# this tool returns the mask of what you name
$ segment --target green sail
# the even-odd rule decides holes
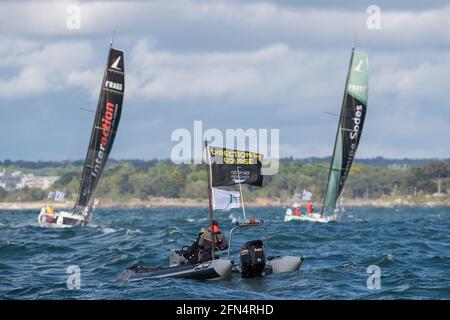
[[[352,64],[350,75],[347,88],[347,93],[351,95],[363,103],[367,107],[368,95],[368,55],[362,52],[355,51],[353,55]]]
[[[353,50],[345,89],[343,102],[341,111],[333,154],[330,166],[329,176],[324,200],[324,204],[321,210],[322,214],[327,210],[334,210],[338,199],[344,187],[345,182],[348,176],[358,146],[362,131],[366,113],[368,97],[368,59],[367,54]]]

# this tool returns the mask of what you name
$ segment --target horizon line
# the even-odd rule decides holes
[[[413,161],[436,160],[445,160],[450,161],[450,156],[446,157],[438,157],[420,158],[408,157],[398,158],[394,158],[379,156],[371,157],[355,158],[354,160],[355,162],[360,161],[375,160],[380,159],[391,161],[400,161],[398,160],[406,161],[408,160]],[[7,161],[12,162],[70,162],[85,161],[85,158],[75,158],[61,159],[45,160],[37,159],[39,160],[16,159],[5,158],[0,160],[2,164]],[[319,156],[297,157],[291,156],[281,157],[277,160],[283,161],[284,160],[300,161],[305,160],[313,160],[311,159],[323,160],[330,159],[331,155],[329,156]],[[173,161],[169,158],[158,158],[111,158],[107,161],[168,161]],[[194,158],[189,160],[195,160]]]

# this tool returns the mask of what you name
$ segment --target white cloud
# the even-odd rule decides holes
[[[17,65],[17,56],[20,56],[26,54],[31,51],[36,49],[38,46],[38,42],[31,40],[12,37],[0,36],[0,67],[11,67]]]
[[[116,44],[125,50],[126,72],[126,112],[123,113],[123,135],[146,137],[144,141],[123,139],[123,149],[137,154],[125,153],[124,157],[156,156],[161,157],[171,126],[189,126],[191,120],[200,115],[210,126],[266,126],[280,129],[283,155],[306,156],[324,156],[330,154],[336,127],[336,118],[324,115],[322,111],[339,112],[352,39],[357,31],[360,40],[358,46],[369,53],[370,81],[368,116],[358,156],[448,156],[450,151],[446,139],[450,134],[449,75],[450,61],[450,5],[430,9],[386,10],[382,4],[382,30],[370,32],[366,27],[366,7],[336,9],[324,7],[285,6],[279,3],[240,1],[133,1],[80,1],[82,16],[81,31],[71,31],[66,28],[67,6],[75,2],[49,1],[2,2],[0,26],[5,32],[0,38],[0,104],[4,111],[32,96],[41,102],[32,105],[41,109],[44,122],[47,104],[60,105],[58,94],[75,88],[86,95],[77,97],[85,104],[97,100],[106,54],[106,44],[113,29],[117,30]],[[159,141],[159,153],[146,154],[148,137]],[[66,107],[50,114],[55,117],[74,111]],[[236,114],[240,116],[239,123],[234,123]],[[139,135],[132,131],[139,127]]]
[[[282,42],[290,46],[324,45],[331,44],[349,45],[356,32],[362,44],[375,46],[388,45],[399,47],[448,46],[450,42],[450,6],[413,11],[413,4],[408,11],[390,10],[381,5],[382,30],[376,31],[368,30],[366,26],[368,15],[363,5],[353,10],[322,7],[318,10],[300,6],[287,6],[263,1],[259,2],[201,1],[168,1],[161,0],[152,2],[134,1],[55,1],[5,2],[0,13],[0,28],[24,35],[56,36],[97,35],[109,36],[113,30],[118,30],[118,37],[126,38],[131,34],[140,37],[149,34],[169,46],[178,46],[177,41],[187,45],[190,41],[203,46],[219,43],[221,38],[240,45],[252,44],[257,47],[267,46],[267,42],[272,43]],[[81,9],[81,30],[67,30],[67,6],[77,3]],[[40,14],[45,12],[45,18]]]
[[[69,87],[78,87],[84,89],[88,93],[91,100],[98,99],[99,91],[100,91],[102,75],[103,71],[101,68],[96,68],[92,70],[85,70],[79,71],[77,70],[69,72],[65,77],[65,84]]]
[[[450,54],[444,53],[438,55],[434,54],[428,61],[418,61],[417,64],[408,66],[388,65],[384,65],[380,64],[380,69],[374,71],[371,81],[374,85],[372,90],[377,93],[383,94],[407,95],[410,100],[426,98],[434,98],[443,99],[443,96],[448,94],[450,79],[450,74],[445,71],[450,69]],[[410,56],[405,54],[405,58]]]
[[[228,95],[242,96],[253,96],[252,92],[257,87],[261,87],[267,77],[267,70],[274,63],[289,54],[288,47],[281,45],[276,45],[260,50],[249,52],[217,53],[182,54],[168,52],[154,51],[144,41],[140,41],[132,51],[132,73],[129,78],[135,78],[135,83],[132,87],[130,94],[137,94],[149,98],[157,98],[173,100],[178,100],[186,98],[207,97],[224,97]],[[140,88],[136,92],[132,89]]]
[[[40,93],[46,91],[48,88],[48,82],[45,76],[45,73],[38,67],[29,66],[22,69],[19,75],[11,78],[7,80],[0,79],[0,97],[20,97],[26,95]]]
[[[48,92],[70,88],[72,86],[80,86],[86,89],[91,89],[91,83],[82,83],[77,80],[87,73],[93,73],[92,63],[95,58],[94,51],[91,45],[88,41],[78,41],[70,42],[62,41],[46,43],[35,41],[29,41],[21,39],[12,39],[4,37],[0,39],[0,68],[6,68],[12,75],[8,76],[8,72],[3,73],[0,77],[0,97],[17,98],[21,99],[26,95],[42,94]],[[92,77],[86,79],[92,81]],[[96,84],[100,83],[99,79]]]
[[[313,98],[319,95],[327,97],[330,93],[321,75],[327,75],[327,80],[340,78],[334,73],[339,67],[339,62],[332,57],[316,52],[303,52],[299,50],[293,50],[283,44],[276,44],[256,50],[227,52],[177,53],[157,50],[144,40],[140,40],[131,52],[131,62],[129,79],[131,84],[127,88],[127,95],[154,99],[178,101],[191,98],[221,98],[236,103],[254,103],[258,104],[291,103],[297,104],[300,96]],[[346,68],[342,62],[342,76],[340,80],[344,79],[343,73]]]

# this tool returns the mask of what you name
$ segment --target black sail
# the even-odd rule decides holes
[[[99,99],[86,158],[81,179],[80,187],[75,207],[84,207],[89,205],[103,170],[105,166],[112,147],[119,123],[121,114],[125,86],[124,77],[124,52],[110,47]]]

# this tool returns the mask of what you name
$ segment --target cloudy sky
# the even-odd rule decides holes
[[[175,143],[170,140],[172,131],[178,128],[193,130],[193,120],[202,120],[204,128],[280,129],[280,152],[282,156],[306,157],[331,155],[338,120],[326,112],[339,113],[352,42],[358,33],[357,48],[369,54],[369,102],[365,128],[357,157],[450,157],[450,5],[443,1],[357,1],[336,5],[319,4],[315,1],[178,1],[169,1],[54,1],[3,1],[0,20],[0,159],[55,160],[84,158],[94,115],[79,108],[95,109],[111,33],[116,29],[115,46],[125,50],[126,76],[126,92],[121,124],[111,156],[115,158],[168,158]],[[374,4],[381,8],[381,29],[369,29],[367,7]],[[80,29],[69,29],[67,8],[77,4],[81,11]]]

